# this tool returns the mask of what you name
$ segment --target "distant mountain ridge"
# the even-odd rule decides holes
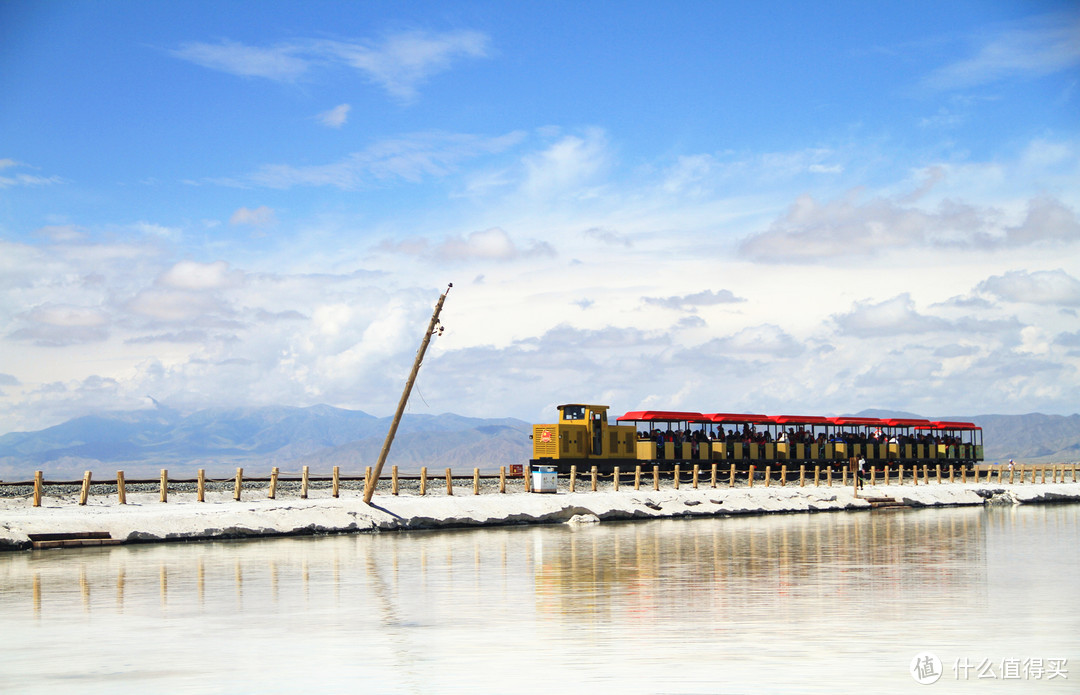
[[[249,467],[257,476],[274,466],[297,470],[305,464],[326,473],[336,464],[353,474],[376,462],[392,418],[379,418],[363,412],[318,405],[304,408],[280,406],[245,408],[209,408],[186,414],[167,408],[117,412],[81,417],[35,432],[17,432],[0,436],[0,479],[23,479],[39,469],[54,477],[81,476],[84,470],[122,469],[130,475],[153,474],[163,467],[182,475],[204,467],[211,476],[228,473],[237,467]],[[387,463],[411,470],[423,465],[448,467],[493,469],[527,460],[531,450],[528,444],[529,424],[512,418],[470,418],[448,413],[443,415],[405,414],[400,425]]]
[[[16,432],[0,436],[0,480],[29,479],[35,470],[43,470],[47,477],[77,479],[87,469],[104,476],[121,469],[130,476],[152,476],[165,467],[175,476],[194,475],[197,468],[205,468],[210,476],[228,475],[241,466],[255,475],[266,475],[273,466],[295,474],[305,465],[322,475],[336,466],[352,475],[375,463],[392,418],[322,405],[307,407],[209,408],[186,414],[163,406],[152,410],[121,411],[81,417],[35,432]],[[439,415],[411,414],[403,418],[387,463],[399,466],[402,472],[416,472],[420,468],[496,471],[500,466],[525,463],[531,456],[530,424],[514,418],[472,418],[448,413]],[[971,421],[984,428],[985,459],[990,462],[1012,459],[1030,463],[1067,462],[1080,460],[1080,415],[1060,416],[1034,413],[1025,415],[941,416],[927,419]],[[923,417],[903,411],[865,410],[855,414],[864,417]]]

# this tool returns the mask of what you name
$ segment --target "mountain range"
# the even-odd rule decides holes
[[[0,436],[0,480],[27,480],[39,469],[49,478],[76,479],[87,469],[100,476],[122,469],[128,477],[153,476],[166,467],[174,477],[193,476],[200,467],[212,476],[230,475],[239,466],[258,476],[267,475],[272,466],[292,475],[308,464],[313,474],[327,474],[337,464],[344,474],[357,474],[376,462],[392,418],[326,406],[296,407],[209,408],[186,413],[159,405],[156,409],[104,413],[76,418],[36,432],[15,432]],[[477,466],[484,472],[496,472],[500,466],[525,463],[531,456],[530,424],[514,418],[471,418],[448,413],[439,415],[407,414],[401,422],[387,462],[405,473],[417,473],[422,465],[438,471],[448,467],[466,472]],[[1037,463],[1076,461],[1080,458],[1080,415],[1061,416],[1037,414],[954,416],[933,419],[972,421],[984,428],[985,460]],[[854,415],[869,417],[921,417],[900,411],[866,410]]]

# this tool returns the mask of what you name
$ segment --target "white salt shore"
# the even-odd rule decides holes
[[[157,494],[129,494],[127,505],[119,505],[114,497],[93,497],[82,507],[75,496],[44,498],[41,507],[33,508],[30,499],[0,499],[0,551],[31,548],[30,534],[107,532],[123,542],[199,540],[268,536],[391,531],[459,527],[730,515],[869,510],[872,504],[865,498],[893,498],[897,503],[914,507],[981,505],[991,502],[1018,503],[1080,502],[1080,483],[1062,483],[1013,485],[992,483],[868,486],[856,497],[851,487],[778,487],[681,489],[533,494],[523,493],[443,496],[376,495],[371,506],[365,505],[359,491],[342,491],[341,497],[233,500],[229,493],[208,493],[204,503],[199,503],[193,494],[171,494],[167,503],[160,502]]]

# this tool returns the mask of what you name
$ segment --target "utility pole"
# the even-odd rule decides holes
[[[364,503],[369,505],[373,495],[405,408],[432,335],[441,334],[443,329],[439,323],[439,316],[447,295],[452,287],[450,282],[446,291],[440,295],[416,356],[414,363],[398,405],[396,412],[381,450],[375,467],[372,474],[365,482]]]

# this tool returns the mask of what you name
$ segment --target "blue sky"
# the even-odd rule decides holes
[[[620,411],[646,408],[832,415],[879,407],[934,415],[1080,411],[1080,10],[1071,2],[803,3],[451,3],[19,2],[0,3],[0,432],[37,429],[89,412],[169,405],[180,407],[323,404],[391,413],[438,293],[455,283],[410,410],[547,420],[558,402],[603,402]]]

